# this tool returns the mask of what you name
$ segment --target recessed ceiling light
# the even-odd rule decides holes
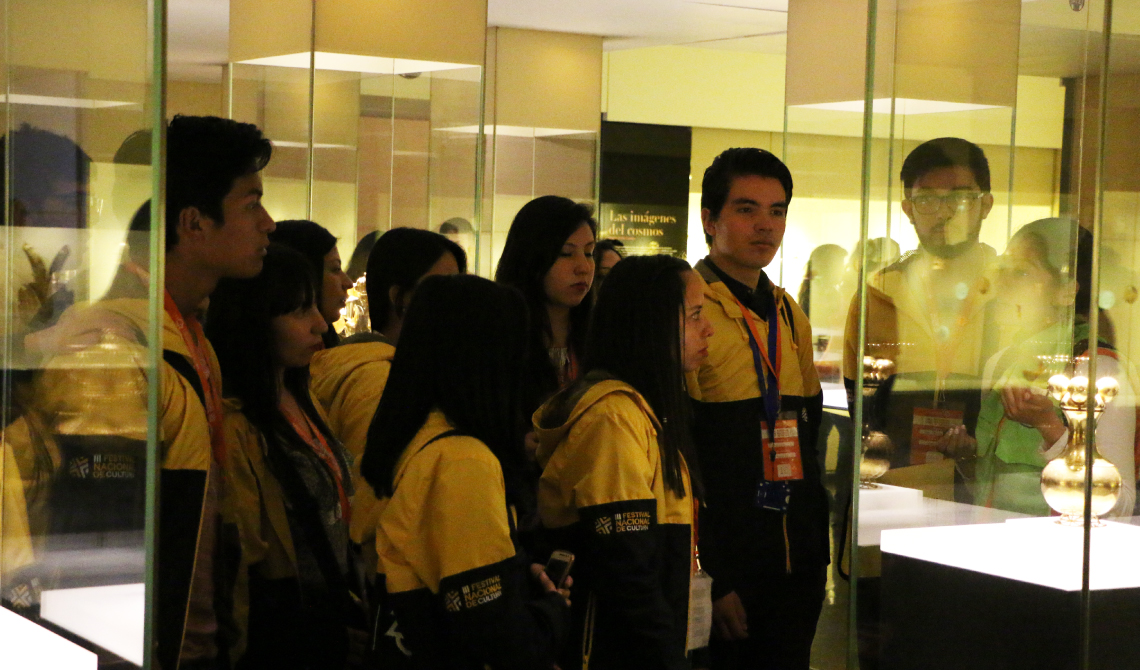
[[[485,126],[484,130],[485,134],[495,134],[501,136],[539,138],[546,137],[587,134],[595,134],[594,131],[586,130],[545,128],[504,125]],[[436,130],[459,133],[474,134],[478,132],[480,126],[474,125],[457,127],[441,128]]]
[[[908,115],[959,112],[998,108],[1000,106],[904,98],[895,98],[895,114]],[[864,100],[852,100],[839,102],[792,105],[796,107],[862,113],[864,108]],[[891,114],[891,98],[882,98],[873,100],[872,112],[878,114]]]
[[[408,74],[478,67],[476,65],[345,54],[318,51],[313,54],[316,69],[377,74]],[[307,69],[310,65],[310,51],[292,54],[239,61],[243,64],[299,68]]]
[[[141,104],[132,102],[49,96],[25,94],[0,94],[0,103],[20,104],[42,106],[93,109],[121,107]]]

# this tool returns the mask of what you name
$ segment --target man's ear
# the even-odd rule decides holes
[[[914,223],[914,217],[913,204],[908,198],[904,198],[901,202],[901,208],[904,213],[912,224]]]
[[[716,220],[712,215],[712,211],[704,207],[701,211],[702,228],[707,236],[711,237],[715,237],[715,224]]]
[[[993,195],[989,192],[983,194],[981,201],[981,206],[980,217],[983,221],[987,217],[993,207],[994,201]]]
[[[181,210],[179,214],[177,233],[179,241],[192,238],[200,235],[205,224],[206,217],[195,206],[190,206]]]

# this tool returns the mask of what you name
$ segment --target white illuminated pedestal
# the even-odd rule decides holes
[[[1025,518],[1022,514],[989,508],[923,497],[921,490],[884,485],[880,484],[878,489],[863,489],[859,491],[858,542],[859,547],[879,546],[882,532],[893,529],[941,527],[999,523],[1008,519]]]
[[[96,670],[97,658],[95,654],[28,620],[0,606],[0,666],[7,670],[42,670],[48,668],[55,670]]]
[[[1083,528],[1058,525],[1055,518],[1022,518],[998,524],[883,530],[880,544],[882,552],[1065,591],[1080,591],[1082,582],[1083,548]],[[1104,526],[1091,529],[1090,587],[1094,590],[1140,588],[1140,527],[1107,521]]]
[[[41,597],[41,617],[138,665],[142,665],[143,659],[145,607],[145,584],[129,584],[42,591]]]

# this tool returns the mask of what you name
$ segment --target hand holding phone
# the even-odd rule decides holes
[[[569,574],[575,558],[574,554],[565,550],[555,550],[546,564],[544,571],[553,583],[559,589],[564,588],[564,584]]]

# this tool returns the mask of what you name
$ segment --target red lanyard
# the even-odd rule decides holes
[[[342,470],[338,461],[315,423],[302,411],[302,415],[305,423],[304,427],[293,413],[282,408],[282,412],[287,418],[297,435],[305,441],[331,472],[337,487],[344,521],[348,525],[351,515],[351,510],[344,485]]]
[[[165,291],[165,310],[178,329],[190,355],[191,362],[199,378],[204,397],[204,407],[207,419],[212,450],[215,461],[220,464],[224,463],[226,450],[223,434],[223,415],[220,389],[215,383],[204,347],[206,340],[201,324],[197,319],[184,319],[170,293]]]
[[[759,336],[758,331],[750,310],[734,296],[734,298],[740,309],[747,327],[757,347],[758,352],[763,362],[776,379],[780,380],[780,367],[782,360],[782,343],[779,337],[779,318],[775,319],[775,323],[768,324],[769,328],[776,328],[776,336],[774,340],[776,344],[775,364],[770,360]]]
[[[698,522],[699,502],[692,489],[690,481],[690,496],[693,502],[692,527],[692,550],[691,575],[695,575],[701,568],[699,560],[699,527]]]

